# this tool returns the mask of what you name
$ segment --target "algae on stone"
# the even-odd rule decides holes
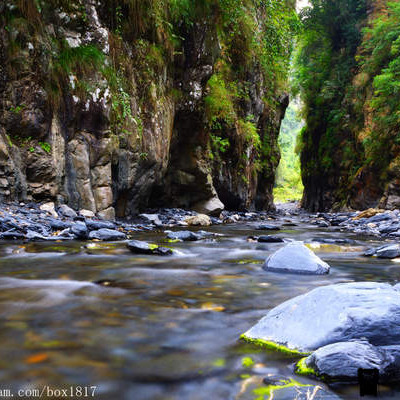
[[[297,356],[302,355],[307,355],[310,353],[303,352],[293,349],[291,349],[283,345],[281,345],[272,341],[268,341],[261,339],[257,339],[249,337],[244,334],[240,335],[240,339],[244,340],[245,342],[253,344],[257,346],[262,347],[269,350],[274,350],[283,353],[287,355]]]
[[[309,375],[316,376],[317,376],[317,374],[315,370],[307,365],[306,361],[307,357],[303,357],[303,358],[299,360],[296,364],[295,371],[298,375],[307,376],[311,376]]]
[[[286,389],[292,387],[307,387],[307,386],[311,387],[314,385],[307,384],[303,384],[299,382],[292,379],[288,380],[281,380],[276,384],[272,384],[265,387],[260,387],[253,390],[253,393],[258,397],[255,397],[255,400],[269,400],[273,399],[274,392],[278,390]]]

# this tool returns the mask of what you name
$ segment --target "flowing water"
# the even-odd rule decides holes
[[[283,245],[248,242],[247,236],[260,234],[254,222],[214,226],[207,230],[224,235],[214,240],[167,244],[179,251],[173,257],[139,256],[131,254],[122,243],[98,243],[94,246],[78,242],[40,243],[2,243],[0,247],[1,276],[0,281],[0,379],[3,389],[17,390],[48,387],[55,389],[95,386],[95,399],[252,399],[256,397],[248,388],[268,375],[291,377],[305,383],[315,382],[292,375],[293,363],[296,359],[241,343],[237,338],[270,309],[288,299],[319,286],[342,282],[365,281],[397,282],[400,277],[400,264],[362,257],[362,250],[378,243],[370,238],[361,238],[334,228],[318,228],[296,217],[282,217],[275,222],[283,228],[275,234],[287,239],[309,242],[323,238],[354,238],[353,244],[339,245],[312,244],[313,250],[332,266],[328,276],[307,276],[267,273],[261,269],[265,257]],[[359,399],[356,385],[341,385],[330,389],[344,399]],[[138,233],[136,239],[162,244],[166,234],[161,232]],[[400,387],[379,387],[381,399],[400,398]],[[256,363],[249,368],[243,365],[244,357],[251,357]],[[293,221],[297,226],[281,226]]]

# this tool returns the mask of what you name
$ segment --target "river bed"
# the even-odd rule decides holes
[[[400,280],[400,265],[394,261],[362,257],[364,249],[382,243],[378,239],[342,232],[336,227],[322,228],[309,224],[304,216],[279,217],[272,223],[283,228],[273,234],[289,240],[299,240],[309,243],[313,251],[332,266],[330,274],[323,276],[308,276],[268,273],[262,269],[262,264],[269,254],[281,247],[282,243],[262,243],[247,241],[248,236],[261,234],[256,229],[256,221],[208,227],[208,231],[224,235],[217,238],[193,242],[165,243],[165,234],[161,231],[138,233],[134,239],[170,246],[177,251],[173,257],[139,256],[131,254],[123,242],[1,242],[0,247],[0,261],[2,273],[0,280],[0,337],[1,341],[0,380],[12,390],[39,388],[95,387],[95,399],[199,399],[216,400],[257,398],[250,388],[261,384],[264,376],[279,376],[305,383],[318,382],[293,375],[293,364],[297,359],[240,342],[238,338],[269,310],[288,299],[319,286],[342,282],[369,281],[396,283]],[[336,385],[329,389],[344,399],[359,399],[358,387],[354,385]],[[400,387],[380,387],[380,399],[400,398]],[[323,239],[352,239],[350,244],[331,245],[318,242]],[[252,358],[252,366],[247,365],[246,358]]]

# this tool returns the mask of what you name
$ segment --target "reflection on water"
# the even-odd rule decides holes
[[[390,261],[362,258],[362,250],[374,243],[328,229],[322,230],[299,222],[297,227],[290,226],[276,234],[287,239],[308,241],[312,238],[352,238],[351,244],[329,245],[311,244],[313,250],[332,266],[329,276],[283,275],[263,272],[261,264],[269,254],[283,245],[248,242],[247,236],[260,234],[252,223],[211,227],[210,230],[225,235],[215,240],[167,244],[179,251],[174,257],[134,256],[126,249],[124,243],[2,243],[0,247],[0,341],[0,379],[12,389],[48,386],[59,388],[75,385],[97,385],[96,398],[143,399],[252,399],[256,397],[250,388],[262,385],[262,378],[269,375],[295,379],[307,384],[313,381],[296,377],[291,373],[294,359],[238,342],[237,338],[271,308],[292,297],[310,290],[317,286],[341,282],[372,280],[396,283],[400,276],[400,265]],[[332,391],[346,399],[358,399],[357,386],[337,386]],[[163,244],[165,236],[161,231],[137,234],[137,239]],[[400,388],[380,387],[381,399],[400,397]],[[253,361],[242,361],[246,357]]]

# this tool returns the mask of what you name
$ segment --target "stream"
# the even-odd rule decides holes
[[[338,227],[322,228],[309,224],[307,214],[280,216],[272,222],[282,229],[272,233],[288,240],[306,241],[314,252],[331,265],[330,275],[310,276],[268,273],[262,269],[262,264],[269,254],[282,247],[282,243],[262,243],[247,241],[248,236],[264,234],[257,231],[255,222],[211,226],[205,230],[223,235],[217,238],[194,242],[166,243],[163,231],[137,233],[135,239],[173,247],[177,252],[173,257],[140,256],[130,253],[123,242],[1,242],[0,249],[1,276],[0,281],[0,355],[0,380],[16,393],[21,388],[27,389],[47,387],[62,389],[72,386],[95,387],[95,399],[175,399],[240,400],[258,398],[249,388],[261,383],[265,376],[281,376],[304,383],[319,383],[309,379],[296,376],[293,372],[293,363],[298,359],[240,342],[238,338],[272,308],[286,300],[320,286],[343,282],[370,281],[394,283],[400,281],[400,265],[390,260],[381,260],[362,257],[364,249],[382,243],[377,239],[340,231]],[[358,385],[337,385],[328,388],[342,399],[359,399]],[[380,399],[400,398],[400,386],[379,386]],[[331,245],[318,242],[327,239],[352,239],[350,244]],[[255,363],[250,366],[246,365],[245,358],[251,358]]]

